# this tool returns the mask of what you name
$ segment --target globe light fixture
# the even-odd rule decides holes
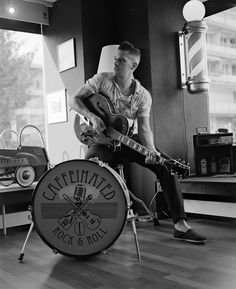
[[[205,14],[205,7],[201,1],[197,0],[190,0],[184,5],[183,10],[183,16],[187,22],[192,21],[200,21],[204,18]]]

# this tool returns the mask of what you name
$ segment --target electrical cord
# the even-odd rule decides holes
[[[152,205],[154,200],[158,194],[161,186],[160,183],[157,187],[157,180],[155,183],[155,193],[152,198],[149,204],[149,207],[147,207],[145,203],[140,199],[138,198],[130,191],[129,192],[132,198],[136,201],[141,204],[147,213],[147,215],[141,216],[136,219],[141,222],[151,222],[155,220],[157,220],[157,215],[152,210]],[[166,212],[162,210],[162,214],[163,213],[168,217],[169,217],[167,213],[166,215]]]

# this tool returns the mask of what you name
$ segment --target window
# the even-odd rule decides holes
[[[17,139],[15,135],[11,130],[19,134],[22,128],[28,125],[36,126],[41,132],[45,141],[45,120],[44,111],[43,78],[42,51],[42,36],[29,33],[17,32],[6,30],[0,30],[0,92],[1,96],[0,101],[0,133],[6,130],[0,141],[0,147],[10,148],[17,145]],[[30,128],[26,128],[22,135],[22,145],[42,145],[40,135],[37,130]]]
[[[224,22],[219,21],[219,17],[213,15],[209,17],[205,18],[208,26],[208,32],[217,29],[218,33],[214,39],[214,43],[217,47],[212,46],[212,49],[207,51],[210,83],[209,98],[210,124],[210,131],[213,133],[220,128],[227,128],[229,131],[234,133],[234,140],[236,140],[235,136],[236,134],[236,65],[235,61],[236,57],[236,8],[232,8],[232,9],[218,13],[224,18]],[[220,64],[220,69],[215,66],[211,61],[216,58]],[[213,41],[211,37],[207,37],[207,44],[213,44]],[[216,78],[215,71],[219,72]]]
[[[232,67],[232,75],[236,75],[236,64],[233,64]]]
[[[209,73],[213,74],[217,74],[220,73],[220,66],[219,62],[216,62],[208,61],[208,69]]]
[[[228,45],[227,44],[227,38],[222,36],[221,36],[220,40],[220,44],[224,46]]]
[[[41,83],[38,79],[36,82],[36,88],[39,89],[41,88]]]
[[[230,41],[230,46],[234,48],[236,47],[236,39],[235,38],[231,38]]]
[[[233,91],[233,103],[236,103],[236,91]]]
[[[224,63],[223,62],[222,69],[222,73],[225,74],[229,74],[229,65]]]

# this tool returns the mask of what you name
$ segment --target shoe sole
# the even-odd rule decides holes
[[[180,238],[173,237],[173,239],[181,241],[189,242],[190,243],[201,244],[206,243],[206,240],[202,240],[200,241],[188,239]]]

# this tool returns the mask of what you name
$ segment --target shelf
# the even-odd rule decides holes
[[[32,194],[34,190],[37,183],[38,182],[34,182],[31,186],[24,188],[21,187],[17,184],[13,184],[8,187],[5,187],[1,186],[0,189],[0,203],[1,205],[0,210],[2,222],[2,226],[0,226],[1,227],[3,227],[4,235],[6,235],[6,228],[10,226],[18,226],[16,225],[27,223],[27,219],[25,218],[26,214],[28,214],[25,210],[31,202],[32,198]],[[15,222],[10,222],[10,224],[6,222],[10,217],[11,216],[16,215],[22,213],[17,211],[23,209],[25,213],[23,213],[24,218],[21,220],[14,218]],[[11,213],[9,215],[7,211]]]
[[[203,145],[196,145],[195,148],[212,147],[220,147],[225,146],[232,147],[232,144],[205,144]]]
[[[196,176],[196,175],[180,180],[181,183],[191,183],[198,182],[221,183],[235,183],[236,185],[236,176],[235,174],[231,175],[229,173],[228,177],[227,175],[217,176],[218,175],[210,176]]]

